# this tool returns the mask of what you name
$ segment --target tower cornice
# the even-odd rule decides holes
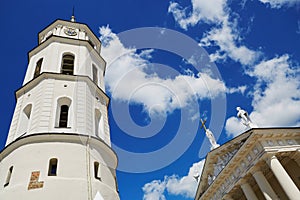
[[[97,93],[102,97],[104,101],[106,106],[108,106],[109,105],[110,97],[99,87],[87,76],[77,75],[68,75],[59,73],[55,73],[43,72],[36,78],[28,82],[16,91],[15,94],[16,100],[25,93],[32,89],[33,88],[42,81],[46,79],[66,80],[69,81],[85,81],[89,86],[94,88]]]
[[[40,44],[47,40],[49,36],[54,35],[62,35],[67,38],[82,39],[90,41],[95,44],[95,48],[100,54],[101,44],[101,43],[99,39],[91,30],[87,24],[82,23],[74,22],[58,19],[51,23],[41,31],[38,34],[38,44]],[[65,31],[69,28],[70,28],[75,32],[69,34]],[[86,33],[85,37],[84,37],[78,33],[82,32]],[[57,28],[61,28],[62,32],[56,32]],[[65,34],[62,33],[67,33]]]
[[[22,146],[29,144],[37,143],[56,142],[75,143],[85,145],[88,143],[92,146],[97,146],[103,149],[113,157],[115,166],[110,166],[114,168],[118,165],[118,160],[117,155],[113,149],[105,143],[102,139],[92,136],[73,133],[75,134],[67,133],[54,133],[48,132],[50,133],[41,133],[33,134],[26,136],[22,136],[18,138],[13,142],[6,146],[0,153],[0,162],[8,155],[16,149]]]
[[[99,53],[100,52],[96,51],[89,42],[90,41],[84,40],[71,38],[67,38],[59,36],[51,35],[46,41],[33,48],[33,49],[28,52],[28,62],[31,58],[31,57],[35,55],[35,54],[54,42],[69,44],[73,45],[77,45],[86,46],[91,53],[101,62],[105,63],[104,65],[103,76],[105,75],[106,67],[106,62]]]

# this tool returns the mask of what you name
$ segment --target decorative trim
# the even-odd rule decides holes
[[[64,29],[64,33],[69,36],[76,36],[77,34],[76,29],[72,27],[65,27]]]
[[[43,188],[44,182],[45,181],[39,181],[40,171],[35,171],[31,173],[30,182],[29,180],[28,189],[29,190],[41,188]]]

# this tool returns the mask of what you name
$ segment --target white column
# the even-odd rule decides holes
[[[261,171],[257,171],[253,173],[253,177],[254,177],[257,183],[263,194],[266,199],[267,200],[279,200],[278,196],[276,194],[267,180]]]
[[[300,196],[300,193],[297,187],[284,168],[276,157],[277,156],[272,156],[271,158],[267,159],[267,162],[270,168],[273,172],[286,194],[289,198],[291,200],[299,200]]]
[[[241,183],[241,187],[243,191],[243,192],[245,195],[247,200],[258,200],[257,196],[256,195],[249,184],[247,183],[243,183],[242,185]]]

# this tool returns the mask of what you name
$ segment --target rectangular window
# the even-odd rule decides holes
[[[61,108],[60,112],[59,125],[60,128],[66,128],[68,123],[68,113],[69,107],[66,105],[62,105]]]
[[[75,57],[72,55],[66,54],[68,55],[64,55],[62,61],[62,74],[73,75],[74,69],[74,61]]]
[[[96,84],[98,84],[98,71],[95,65],[92,65],[93,78],[93,82]]]
[[[57,166],[58,160],[55,158],[51,158],[53,159],[50,159],[49,163],[48,176],[56,176],[57,174]]]
[[[40,75],[41,68],[43,60],[43,58],[41,58],[36,64],[36,66],[34,74],[34,78],[35,78]]]

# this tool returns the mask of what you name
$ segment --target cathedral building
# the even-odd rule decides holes
[[[69,199],[76,200],[119,200],[116,177],[117,157],[111,147],[107,108],[109,103],[109,97],[105,94],[104,78],[106,67],[106,62],[100,55],[101,43],[87,25],[75,22],[73,15],[71,21],[57,20],[42,30],[38,35],[38,45],[28,53],[28,66],[22,87],[16,91],[16,105],[5,147],[0,153],[0,200],[14,200],[18,199],[27,200]]]
[[[299,190],[300,186],[300,127],[296,128],[253,128],[247,131],[228,142],[214,149],[208,153],[200,179],[196,195],[195,200],[288,200],[300,200],[300,194]]]

